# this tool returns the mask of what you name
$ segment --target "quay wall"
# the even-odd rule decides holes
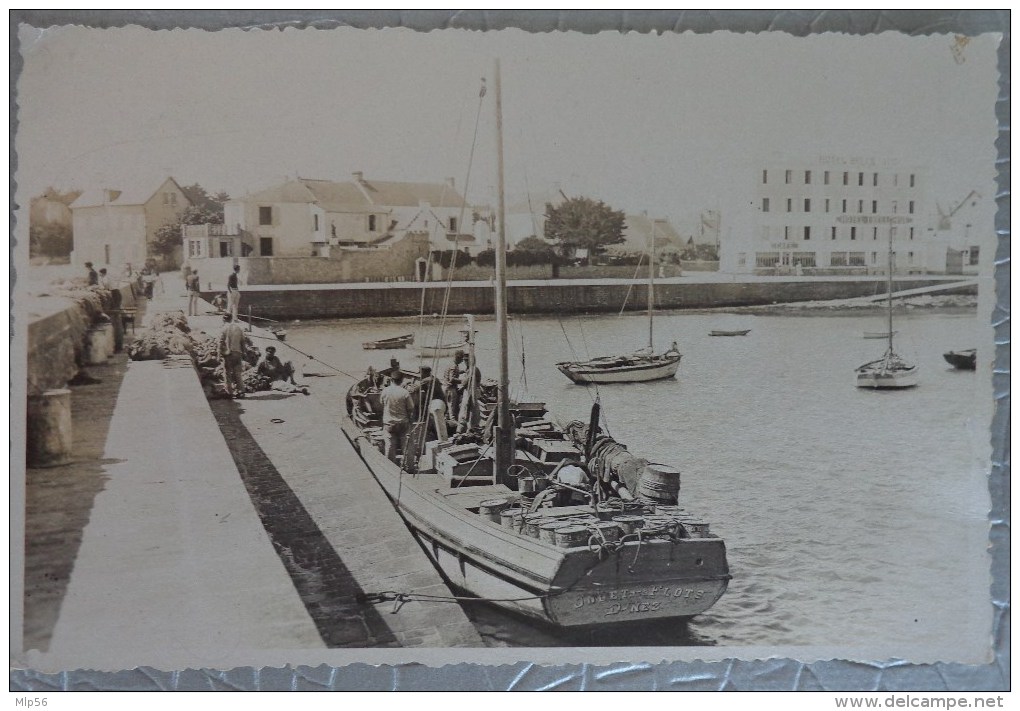
[[[443,312],[445,284],[422,285],[410,283],[273,288],[268,286],[242,291],[241,309],[247,313],[250,306],[252,315],[275,319],[299,319],[409,316]],[[774,281],[661,283],[656,285],[656,302],[659,309],[692,309],[772,304],[804,301],[846,299],[874,295],[885,291],[884,279],[818,281],[808,280]],[[640,283],[550,281],[536,284],[519,283],[508,285],[508,309],[511,314],[590,313],[619,311],[625,302],[628,310],[640,311],[646,308],[645,296]],[[448,313],[494,313],[494,290],[488,282],[476,285],[461,283],[451,287]],[[893,280],[894,291],[946,284],[946,279],[915,278]],[[943,293],[976,294],[977,286],[963,286]]]

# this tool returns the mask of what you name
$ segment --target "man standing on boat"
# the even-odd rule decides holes
[[[442,385],[432,373],[431,366],[421,366],[419,381],[408,388],[408,390],[415,401],[417,416],[423,419],[428,418],[428,432],[444,442],[448,438],[445,416],[446,407],[445,396]]]
[[[227,309],[230,313],[235,321],[238,319],[238,314],[240,301],[239,280],[240,265],[234,265],[233,272],[229,275],[227,285],[228,289],[227,302]]]
[[[396,464],[398,452],[405,451],[404,442],[414,415],[414,401],[407,389],[403,387],[403,374],[399,369],[390,376],[391,382],[382,391],[380,396],[383,407],[383,427],[387,435],[386,448],[386,456]]]
[[[443,381],[448,407],[447,411],[456,419],[460,409],[460,405],[468,368],[466,353],[462,350],[457,350],[454,355],[454,363],[444,372]]]

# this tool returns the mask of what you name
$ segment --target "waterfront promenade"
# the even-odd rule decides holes
[[[358,593],[397,590],[448,594],[446,587],[360,459],[339,432],[335,413],[316,397],[272,391],[254,394],[244,401],[206,400],[189,357],[134,362],[122,354],[88,371],[103,382],[74,388],[75,460],[68,466],[27,471],[25,650],[22,661],[35,670],[116,669],[150,665],[165,669],[252,665],[251,651],[361,647],[480,646],[482,642],[461,609],[455,604],[411,602],[392,613],[392,604],[378,607],[357,602]],[[147,313],[188,309],[180,277],[163,275],[165,290],[147,304]],[[219,333],[223,320],[203,302],[204,315],[188,319],[193,332]],[[255,330],[253,340],[260,349],[269,343],[271,333]]]

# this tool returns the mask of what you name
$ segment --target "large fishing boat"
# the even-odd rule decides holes
[[[499,376],[493,387],[482,383],[474,362],[474,334],[468,330],[468,364],[460,409],[447,418],[441,401],[428,392],[424,397],[429,416],[413,424],[399,456],[386,457],[379,375],[375,370],[349,390],[341,427],[423,547],[451,585],[472,598],[559,626],[568,627],[690,617],[707,611],[725,592],[730,578],[724,541],[712,533],[709,525],[680,506],[680,471],[635,456],[600,428],[600,404],[595,404],[587,422],[575,421],[563,427],[552,420],[543,403],[510,402],[508,372],[502,143],[499,139],[499,238],[496,287]],[[501,129],[499,67],[496,63],[497,126]],[[413,371],[402,371],[415,384],[433,389]],[[414,599],[413,591],[394,591],[395,599]]]

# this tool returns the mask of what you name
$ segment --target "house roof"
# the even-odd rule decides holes
[[[652,219],[644,215],[627,214],[625,218],[623,234],[624,242],[608,246],[607,251],[620,253],[629,252],[643,252],[647,250],[650,237],[652,233]],[[654,229],[656,248],[659,249],[667,245],[682,246],[682,238],[667,218],[654,219]]]
[[[180,187],[172,177],[168,177],[159,183],[156,187],[147,186],[131,186],[124,190],[120,190],[105,188],[98,189],[94,188],[86,190],[69,206],[73,208],[93,207],[106,205],[127,206],[140,206],[146,203],[170,181],[180,191]],[[183,199],[188,200],[186,194]]]
[[[447,183],[420,183],[365,180],[342,182],[302,178],[297,179],[250,195],[245,200],[259,202],[282,202],[315,203],[330,211],[340,212],[349,211],[353,208],[363,209],[370,206],[389,207],[418,207],[423,201],[435,207],[460,207],[465,205],[464,199]]]

